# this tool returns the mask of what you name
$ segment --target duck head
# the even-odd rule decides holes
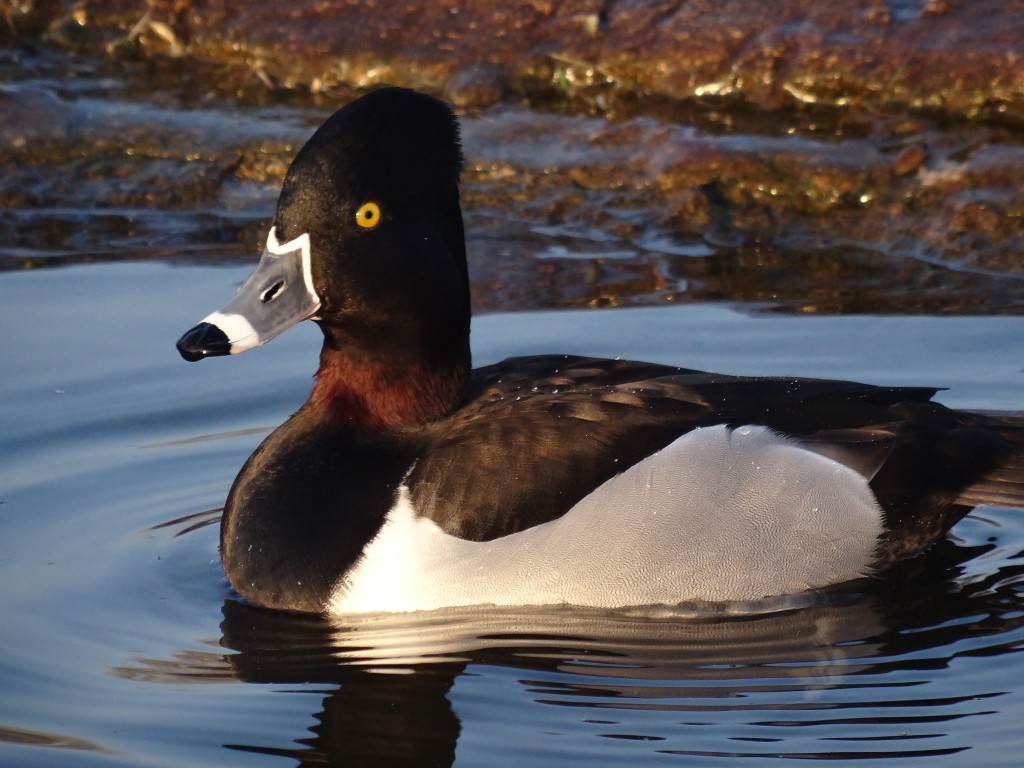
[[[340,109],[319,128],[297,154],[285,178],[262,258],[254,272],[242,285],[234,299],[183,335],[176,346],[187,361],[242,352],[260,346],[299,321],[312,318],[321,328],[325,337],[318,383],[325,402],[336,398],[346,376],[420,376],[432,402],[409,417],[421,421],[453,408],[468,377],[470,300],[458,184],[462,160],[457,121],[448,106],[426,95],[395,87],[372,92]]]

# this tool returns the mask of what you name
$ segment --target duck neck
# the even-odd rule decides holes
[[[421,425],[443,418],[457,408],[464,394],[470,371],[468,340],[463,350],[439,360],[428,357],[399,357],[338,344],[325,331],[325,342],[320,354],[320,364],[308,405],[323,412],[332,422],[344,428],[359,432],[377,432]]]

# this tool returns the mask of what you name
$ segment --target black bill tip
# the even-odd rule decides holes
[[[177,342],[176,346],[180,354],[186,361],[195,362],[207,357],[227,355],[231,353],[231,343],[223,331],[211,323],[204,322],[197,325],[185,333]]]

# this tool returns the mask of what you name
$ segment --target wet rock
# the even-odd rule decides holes
[[[765,8],[747,3],[660,2],[536,3],[500,9],[478,2],[406,8],[388,0],[358,4],[132,3],[116,0],[65,5],[45,20],[46,38],[0,51],[0,267],[118,258],[251,259],[259,248],[280,182],[297,148],[326,114],[370,84],[396,81],[438,92],[462,107],[467,166],[463,186],[475,297],[479,309],[619,305],[717,299],[748,301],[805,312],[898,311],[1023,311],[1024,152],[1015,116],[1020,95],[1019,44],[1003,29],[1021,19],[1016,2],[1004,3],[999,24],[972,15],[993,12],[987,1],[904,4],[859,3],[836,9],[789,0]]]
[[[455,106],[464,109],[482,108],[502,101],[508,88],[508,76],[502,67],[489,64],[480,64],[470,66],[454,73],[445,84],[443,96]]]
[[[0,150],[28,152],[36,145],[62,141],[66,138],[70,120],[75,110],[71,104],[59,98],[51,89],[30,86],[24,87],[0,85]]]
[[[892,174],[897,177],[907,175],[915,172],[921,168],[927,157],[927,152],[921,145],[915,144],[902,149],[892,160],[890,166]]]
[[[231,67],[239,81],[253,76],[267,88],[318,92],[335,88],[364,88],[385,82],[450,93],[456,101],[477,107],[512,93],[536,102],[564,100],[599,111],[616,110],[642,100],[736,99],[769,110],[808,104],[874,112],[914,109],[970,119],[1024,121],[1024,57],[1019,32],[1024,26],[1024,4],[1019,0],[953,0],[893,5],[864,0],[829,5],[816,0],[780,0],[770,3],[694,0],[541,0],[505,5],[487,0],[410,4],[402,0],[376,0],[372,3],[274,2],[159,0],[91,0],[63,2],[25,3],[30,9],[8,24],[9,35],[23,35],[47,22],[51,38],[72,46],[97,47],[99,35],[108,54],[187,58]]]

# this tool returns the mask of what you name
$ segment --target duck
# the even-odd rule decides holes
[[[302,320],[313,320],[324,334],[318,369],[307,402],[263,441],[242,467],[227,496],[221,521],[220,554],[227,580],[243,601],[270,609],[332,615],[433,610],[456,606],[579,606],[607,609],[704,604],[760,604],[876,577],[892,564],[925,551],[975,506],[1024,507],[1024,418],[953,410],[934,401],[935,388],[886,386],[808,378],[735,376],[627,360],[551,354],[515,357],[473,370],[470,345],[470,286],[459,188],[463,157],[458,120],[449,105],[422,92],[387,86],[364,94],[330,116],[297,152],[283,182],[262,257],[233,298],[179,338],[176,349],[189,361],[250,351]]]

